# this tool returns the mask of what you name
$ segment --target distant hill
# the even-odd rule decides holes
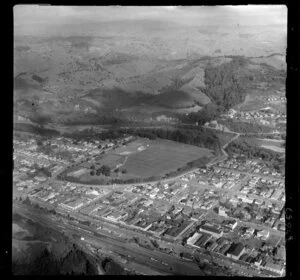
[[[168,112],[176,114],[185,114],[193,111],[211,102],[216,102],[214,95],[208,93],[205,72],[208,66],[219,67],[231,61],[235,56],[222,56],[219,52],[214,56],[201,55],[196,52],[192,51],[186,56],[171,55],[166,44],[168,37],[161,37],[164,26],[152,31],[158,35],[147,40],[143,36],[138,39],[134,34],[128,33],[129,39],[125,41],[117,35],[89,36],[71,35],[73,36],[28,37],[24,36],[15,38],[14,61],[14,108],[18,115],[34,121],[44,115],[49,122],[70,123],[86,123],[90,120],[97,122],[108,115],[112,118],[139,120],[142,115],[143,120],[151,119],[153,113],[158,114]],[[271,57],[269,53],[266,57],[246,59],[247,63],[238,69],[236,78],[240,80],[241,84],[249,85],[249,89],[270,71],[274,74],[277,70],[268,61],[278,59],[278,54]],[[176,29],[171,29],[170,36],[176,34]],[[254,76],[257,80],[249,81],[249,76]],[[152,23],[148,22],[148,29]]]

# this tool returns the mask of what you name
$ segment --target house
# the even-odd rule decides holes
[[[183,209],[183,207],[181,207],[175,206],[175,208],[172,213],[175,215],[182,211]]]
[[[264,201],[265,200],[259,199],[255,199],[254,203],[258,205],[262,205]]]
[[[233,243],[229,248],[226,254],[227,256],[232,258],[236,260],[238,260],[245,251],[245,247],[240,243]]]
[[[249,204],[253,203],[253,199],[248,197],[245,195],[239,195],[236,197],[242,200],[242,201],[246,203],[251,203]]]
[[[226,213],[226,208],[225,208],[221,206],[219,208],[219,212],[218,213],[219,215],[224,217],[228,217],[228,215]]]
[[[250,227],[251,228],[247,228],[245,232],[246,235],[252,236],[254,234],[255,230],[254,228]]]
[[[233,220],[225,220],[222,222],[222,226],[226,227],[224,228],[229,228],[230,230],[234,230],[236,228],[237,224],[238,224],[236,220],[232,219]]]
[[[147,207],[148,207],[153,204],[153,200],[147,200],[143,202],[144,206]]]
[[[254,263],[255,266],[260,267],[261,267],[261,266],[263,259],[261,256],[262,255],[260,255],[256,257]]]
[[[276,264],[271,260],[267,262],[264,267],[265,269],[279,274],[281,277],[284,273],[284,265],[282,264]]]
[[[270,233],[268,230],[262,230],[257,232],[257,236],[258,238],[267,239],[269,237]]]

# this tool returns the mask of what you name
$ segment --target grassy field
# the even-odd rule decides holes
[[[264,148],[272,150],[276,152],[283,153],[285,152],[284,141],[278,140],[267,139],[251,138],[244,138],[249,144]]]
[[[276,152],[285,153],[284,141],[280,141],[264,139],[256,139],[257,143],[262,147],[265,148],[270,149]]]
[[[147,177],[159,175],[162,175],[183,166],[190,161],[195,160],[204,156],[209,156],[209,150],[193,146],[176,143],[171,141],[166,141],[158,140],[150,143],[149,147],[142,151],[129,156],[124,166],[127,169],[128,173],[138,177]]]
[[[91,182],[97,183],[97,180],[102,183],[103,181],[107,182],[111,179],[117,179],[126,180],[136,178],[144,179],[154,176],[162,176],[170,172],[174,171],[190,162],[204,157],[208,157],[212,156],[211,151],[207,149],[185,144],[183,144],[168,140],[155,140],[139,139],[126,145],[110,151],[102,157],[100,157],[94,162],[85,163],[72,170],[73,173],[83,168],[90,168],[92,164],[95,164],[96,169],[103,165],[108,165],[111,169],[111,174],[108,178],[103,175],[96,175],[92,176],[89,172],[75,178],[82,182],[92,183]],[[119,172],[113,172],[117,168],[121,170]],[[124,175],[121,171],[124,169],[127,171]]]

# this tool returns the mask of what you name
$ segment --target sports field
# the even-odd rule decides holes
[[[120,164],[124,162],[125,158],[126,157],[122,156],[112,153],[107,153],[102,159],[98,161],[99,165],[104,165],[108,166],[112,169],[116,167],[116,165]]]
[[[135,177],[144,177],[157,176],[165,174],[171,171],[174,171],[181,167],[185,166],[187,163],[200,158],[204,156],[210,156],[210,152],[208,149],[200,148],[195,146],[182,144],[176,142],[165,140],[155,140],[144,144],[145,149],[136,152],[129,155],[126,162],[124,166],[127,169],[128,173]]]
[[[187,163],[206,157],[208,158],[212,156],[211,151],[208,149],[167,140],[149,140],[140,138],[134,141],[110,151],[104,155],[96,159],[92,162],[86,162],[68,171],[73,173],[72,177],[84,183],[97,183],[108,182],[112,179],[116,179],[125,180],[137,178],[144,179],[156,176],[163,176],[173,171],[176,171],[180,168],[184,167]],[[109,166],[111,170],[110,176],[107,177],[103,175],[91,175],[89,171],[83,173],[81,170],[90,169],[92,165],[96,165],[96,169],[104,165]],[[127,172],[121,172],[125,170]]]

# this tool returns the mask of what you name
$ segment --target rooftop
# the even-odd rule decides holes
[[[222,231],[212,226],[208,225],[204,225],[200,227],[203,228],[201,229],[208,231],[219,234],[221,234]]]
[[[235,256],[239,256],[242,251],[244,248],[244,246],[240,243],[233,243],[230,247],[227,252],[227,254],[230,254]]]

